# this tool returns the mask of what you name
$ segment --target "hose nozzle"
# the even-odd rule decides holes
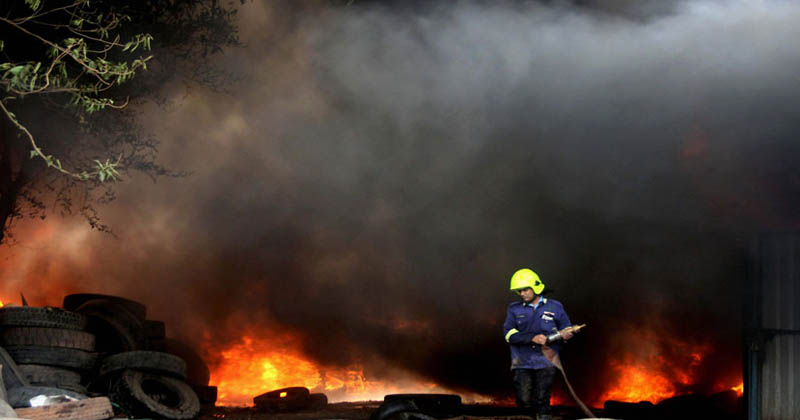
[[[567,327],[559,331],[553,328],[554,332],[547,336],[547,343],[551,343],[557,341],[563,341],[562,333],[570,332],[574,334],[578,332],[587,325],[585,323],[580,325]]]

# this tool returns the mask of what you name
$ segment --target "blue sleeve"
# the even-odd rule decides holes
[[[512,335],[509,339],[509,344],[531,344],[533,337],[538,333],[531,332],[526,333],[517,333]]]
[[[503,326],[503,335],[506,336],[509,332],[511,330],[515,328],[515,317],[510,307],[509,307],[507,311],[507,315]]]
[[[523,344],[530,343],[536,334],[531,332],[522,333],[517,331],[515,327],[516,325],[515,321],[516,317],[509,307],[504,325],[504,337],[509,344]],[[509,335],[510,331],[512,335]]]

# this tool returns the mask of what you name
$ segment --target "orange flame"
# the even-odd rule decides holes
[[[612,363],[619,374],[616,386],[604,394],[600,401],[613,400],[629,402],[649,401],[656,402],[674,396],[677,391],[670,380],[662,374],[649,370],[646,366],[624,363]],[[683,380],[682,376],[679,380]]]
[[[601,404],[608,400],[630,402],[649,401],[655,403],[691,390],[698,382],[697,370],[711,349],[709,345],[682,343],[672,340],[668,348],[672,349],[672,354],[668,357],[662,354],[663,346],[659,346],[659,338],[654,336],[636,337],[633,342],[646,343],[636,348],[637,353],[627,353],[618,360],[611,361],[610,366],[617,375],[617,381],[595,403]],[[722,382],[715,386],[715,392],[731,389],[735,390],[741,395],[742,385],[731,387],[731,382]]]
[[[391,393],[428,393],[451,392],[435,384],[419,379],[402,372],[391,372],[391,380],[383,381],[367,377],[362,366],[356,364],[345,367],[334,367],[321,365],[313,362],[296,349],[297,345],[290,336],[269,339],[248,335],[220,352],[217,363],[210,363],[211,376],[210,383],[218,387],[218,405],[233,406],[252,405],[254,397],[263,393],[284,387],[301,386],[308,388],[313,392],[321,392],[326,394],[331,402],[382,400],[384,395]],[[468,400],[484,399],[479,396],[465,396]]]
[[[2,301],[0,299],[0,307],[3,307],[4,305]]]
[[[744,391],[743,382],[738,385],[730,388],[732,390],[736,392],[738,396],[742,396]]]

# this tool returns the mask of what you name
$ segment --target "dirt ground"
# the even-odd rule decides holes
[[[325,409],[314,411],[304,411],[289,413],[272,413],[260,412],[251,407],[216,407],[213,413],[209,413],[201,416],[199,420],[217,420],[221,419],[232,420],[326,420],[367,420],[370,416],[380,405],[382,401],[370,401],[368,402],[346,402],[329,404]],[[519,415],[513,408],[500,406],[485,406],[469,405],[470,415],[485,417]],[[553,415],[553,420],[567,420],[585,417],[574,408],[556,406]]]
[[[372,412],[379,407],[382,402],[353,402],[333,403],[328,405],[325,409],[313,411],[304,411],[289,413],[276,413],[260,412],[252,407],[216,407],[213,413],[206,414],[199,417],[200,420],[217,420],[221,419],[232,420],[294,420],[331,419],[364,420],[368,419]]]

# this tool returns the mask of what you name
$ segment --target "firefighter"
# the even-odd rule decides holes
[[[548,342],[548,336],[571,325],[569,318],[560,302],[541,296],[545,286],[537,274],[529,268],[523,268],[514,273],[510,282],[510,290],[517,293],[521,299],[508,305],[504,329],[505,340],[510,345],[511,359],[511,367],[516,396],[517,406],[536,416],[537,420],[552,420],[550,401],[553,380],[557,369],[545,356],[542,351],[542,346],[549,346],[558,353],[560,349],[561,341]],[[559,337],[565,341],[572,338],[573,332],[566,332]]]

